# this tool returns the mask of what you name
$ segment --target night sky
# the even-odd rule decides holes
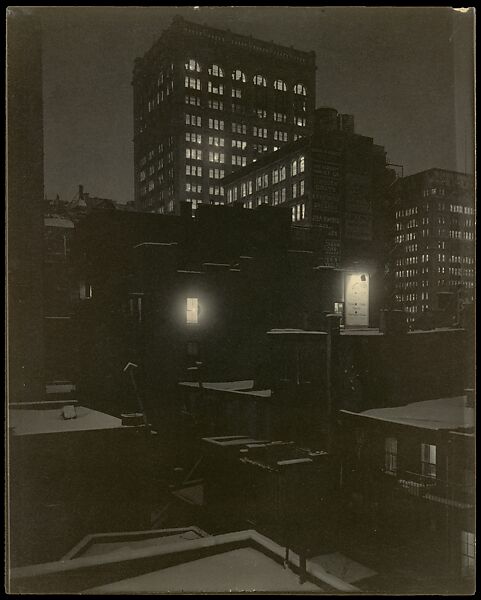
[[[317,57],[317,106],[330,106],[355,115],[357,133],[367,135],[386,148],[390,162],[404,164],[404,175],[433,167],[472,172],[473,102],[473,13],[466,14],[444,7],[424,8],[340,7],[119,7],[47,7],[30,9],[41,17],[43,32],[45,171],[45,192],[49,198],[58,193],[63,199],[71,200],[81,182],[91,194],[125,202],[133,199],[133,118],[131,77],[135,57],[143,55],[177,14],[191,20],[308,51],[315,50]]]

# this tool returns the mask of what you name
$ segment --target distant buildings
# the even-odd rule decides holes
[[[387,175],[384,147],[374,145],[372,138],[354,134],[354,118],[349,115],[339,115],[335,109],[316,109],[315,114],[314,134],[286,145],[277,151],[266,155],[224,179],[228,205],[239,204],[247,208],[255,208],[263,204],[289,207],[293,224],[317,229],[323,238],[323,251],[320,257],[321,265],[349,267],[357,265],[361,268],[375,270],[380,260],[379,240],[375,235],[376,228],[383,219],[382,202]]]
[[[438,169],[431,169],[398,180],[393,187],[394,193],[395,228],[391,261],[395,299],[408,313],[412,321],[423,313],[447,309],[451,303],[451,312],[458,321],[461,304],[473,302],[475,281],[475,228],[474,183],[471,175]]]
[[[133,77],[134,99],[134,132],[135,198],[137,209],[164,214],[179,214],[181,201],[190,201],[194,210],[199,203],[224,203],[225,197],[222,180],[225,175],[257,159],[262,155],[310,133],[315,102],[315,53],[301,51],[176,18],[156,43],[143,57],[136,60]]]
[[[81,297],[78,283],[70,259],[71,249],[75,228],[87,215],[100,210],[133,210],[133,205],[124,205],[109,199],[92,196],[80,185],[76,196],[69,202],[57,198],[43,201],[43,285],[43,299],[45,338],[45,379],[48,394],[54,394],[63,389],[67,383],[73,388],[76,377],[77,350],[71,318]],[[82,290],[83,295],[89,290]]]

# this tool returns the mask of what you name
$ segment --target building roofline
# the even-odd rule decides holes
[[[281,146],[277,151],[273,151],[261,156],[256,162],[252,162],[222,178],[223,185],[227,184],[234,180],[241,178],[247,175],[251,172],[263,167],[283,158],[294,150],[308,146],[310,144],[312,136],[304,137]]]
[[[427,174],[427,173],[436,172],[449,173],[466,177],[473,178],[473,174],[465,173],[462,172],[434,167],[415,173],[399,178],[401,180],[410,179],[408,178],[416,177]]]
[[[228,29],[217,28],[185,19],[179,15],[176,15],[169,26],[163,30],[160,36],[144,54],[140,57],[136,58],[136,66],[141,64],[155,53],[155,49],[165,41],[165,38],[176,32],[180,29],[192,29],[210,33],[221,41],[228,42],[228,41],[249,42],[249,46],[260,46],[258,50],[271,50],[279,56],[281,54],[286,54],[285,59],[303,59],[308,65],[310,62],[315,69],[316,57],[315,51],[305,51],[275,43],[272,41],[267,41],[247,35],[235,33]]]

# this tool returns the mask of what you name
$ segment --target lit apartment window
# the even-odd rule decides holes
[[[300,126],[306,126],[306,118],[301,116],[294,116],[294,124]]]
[[[237,166],[246,166],[246,160],[247,160],[245,156],[236,155],[232,155],[232,165]]]
[[[201,116],[197,115],[190,114],[186,114],[185,117],[185,123],[188,125],[196,126],[200,127],[201,125]]]
[[[199,134],[191,132],[186,132],[185,136],[185,140],[188,142],[200,144],[202,140],[201,134]]]
[[[199,78],[189,77],[190,76],[185,76],[185,82],[184,84],[186,88],[197,90],[201,91],[201,81]]]
[[[297,168],[297,161],[296,159],[292,161],[291,166],[291,176],[296,176],[298,171]]]
[[[232,148],[236,148],[241,150],[245,150],[247,146],[247,142],[243,140],[240,140],[232,139]]]
[[[238,88],[232,88],[232,98],[241,98],[242,96],[242,90]]]
[[[211,129],[220,130],[224,130],[224,121],[222,120],[215,119],[209,118],[209,128]]]
[[[224,163],[224,153],[216,152],[209,152],[209,160],[210,162],[219,163]]]
[[[254,85],[265,87],[267,86],[266,78],[264,76],[260,75],[256,75],[253,77],[253,81]]]
[[[200,149],[186,148],[186,158],[191,159],[198,160],[202,160],[202,152]]]
[[[421,446],[421,474],[427,477],[436,478],[436,446],[431,444],[424,444],[424,442]]]
[[[192,59],[189,59],[185,64],[185,70],[197,72],[201,72],[201,68],[199,64],[196,60]]]
[[[306,96],[307,93],[306,88],[305,86],[299,83],[294,86],[294,93],[300,95]]]
[[[186,182],[186,192],[197,193],[202,193],[202,185],[196,183]]]
[[[274,112],[273,117],[274,117],[274,121],[282,123],[286,123],[287,121],[287,114],[279,112]]]
[[[93,291],[92,286],[88,283],[84,282],[80,284],[79,296],[80,295],[80,300],[87,300],[92,299],[93,295]]]
[[[200,106],[201,102],[200,101],[200,97],[196,96],[185,96],[185,103],[190,105],[199,106]]]
[[[213,168],[209,169],[209,178],[214,179],[222,179],[224,176],[224,170],[222,169]]]
[[[268,136],[268,130],[265,128],[259,128],[256,126],[254,126],[253,129],[253,135],[257,137],[263,138],[267,138]]]
[[[305,217],[305,205],[303,202],[302,204],[298,204],[291,207],[291,217],[293,222],[302,221]]]
[[[286,167],[285,165],[281,167],[279,171],[279,181],[282,181],[286,179]]]
[[[301,196],[304,195],[305,191],[305,182],[304,180],[300,180],[298,186],[299,195]]]
[[[217,110],[222,110],[224,109],[224,105],[223,101],[217,100],[213,100],[209,99],[208,102],[208,106],[210,109]]]
[[[216,64],[214,64],[208,69],[209,75],[220,77],[224,77],[224,72],[222,68]]]
[[[208,84],[208,90],[209,92],[214,94],[223,95],[224,91],[223,85],[218,83],[216,83],[209,81]]]
[[[212,136],[209,136],[209,145],[217,147],[224,147],[224,138]]]
[[[305,157],[301,155],[298,160],[298,169],[299,173],[303,173],[305,170]]]
[[[397,439],[393,437],[389,437],[385,439],[385,455],[384,468],[387,473],[396,474],[397,470]]]
[[[202,176],[202,167],[196,165],[186,164],[186,175],[188,175],[200,177]]]
[[[274,88],[279,91],[287,91],[287,86],[285,82],[279,79],[274,81]]]
[[[232,74],[232,79],[235,81],[239,81],[245,83],[246,81],[246,77],[244,73],[240,70],[236,69]]]
[[[232,132],[235,133],[242,134],[246,134],[247,132],[247,125],[245,124],[237,123],[233,122],[232,125]]]
[[[288,133],[283,131],[275,130],[274,133],[274,140],[285,142],[287,142],[288,138]]]

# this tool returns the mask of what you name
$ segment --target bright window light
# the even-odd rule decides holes
[[[199,307],[198,298],[187,298],[186,313],[186,322],[189,324],[198,324]]]

